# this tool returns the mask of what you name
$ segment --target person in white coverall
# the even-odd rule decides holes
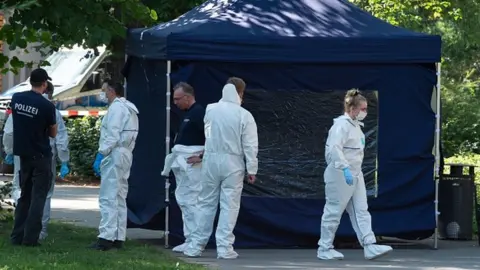
[[[344,103],[345,114],[334,119],[334,123],[329,131],[325,149],[327,167],[324,173],[326,203],[321,222],[321,234],[318,246],[317,257],[322,260],[343,259],[344,255],[333,249],[333,241],[342,216],[345,210],[348,212],[354,230],[360,243],[364,249],[365,258],[371,260],[387,254],[393,249],[389,246],[376,244],[376,239],[371,226],[371,216],[368,210],[366,188],[362,171],[365,143],[365,137],[361,129],[361,121],[367,116],[367,101],[358,90],[349,90],[346,95]]]
[[[233,248],[235,238],[233,231],[237,221],[246,169],[249,183],[254,183],[258,168],[257,154],[258,150],[258,142],[257,127],[254,119],[250,112],[240,106],[245,88],[243,80],[234,77],[229,79],[223,89],[221,101],[207,106],[204,120],[205,128],[205,149],[202,162],[202,172],[203,176],[202,187],[198,200],[198,213],[196,217],[196,228],[191,237],[191,241],[183,253],[187,256],[192,257],[200,256],[210,237],[213,230],[213,223],[220,202],[220,211],[217,229],[215,234],[217,247],[217,258],[224,259],[236,259],[238,255]],[[188,162],[193,163],[198,162],[198,157],[192,157]]]
[[[61,162],[60,178],[64,178],[69,172],[68,164],[70,155],[68,145],[69,140],[66,126],[61,115],[60,111],[56,110],[56,121],[58,129],[57,136],[54,138],[50,138],[50,145],[52,149],[52,184],[47,196],[43,212],[42,223],[42,229],[38,240],[43,240],[48,236],[47,227],[50,220],[51,204],[51,199],[53,195],[56,177],[57,177],[56,170],[56,158],[58,158]],[[3,144],[7,155],[13,153],[13,120],[12,115],[9,115],[5,124],[4,129]],[[14,155],[14,173],[12,191],[12,199],[15,206],[21,194],[20,182],[19,180],[20,174],[20,157]],[[52,100],[53,90],[54,90],[52,82],[48,82],[48,86],[45,94],[43,94],[45,98]]]
[[[102,99],[110,104],[107,113],[102,119],[98,152],[93,167],[96,174],[101,176],[101,180],[99,198],[99,205],[101,217],[99,228],[99,234],[96,243],[90,246],[91,248],[104,251],[114,248],[121,249],[126,238],[127,220],[127,208],[126,199],[128,192],[128,180],[132,163],[134,149],[139,127],[138,110],[134,104],[124,98],[124,87],[120,84],[109,81],[103,84]]]
[[[173,102],[180,109],[185,111],[185,114],[174,142],[175,144],[172,150],[172,153],[167,156],[165,160],[164,170],[162,172],[162,176],[168,176],[171,170],[175,174],[176,183],[175,198],[182,213],[183,229],[185,239],[184,243],[173,248],[172,251],[177,252],[183,252],[190,241],[191,232],[195,229],[195,223],[194,214],[197,212],[196,207],[198,197],[201,187],[202,176],[201,171],[201,163],[187,164],[187,159],[192,156],[200,156],[204,149],[205,138],[204,131],[204,120],[205,108],[195,101],[194,91],[193,87],[184,82],[180,82],[174,88]]]

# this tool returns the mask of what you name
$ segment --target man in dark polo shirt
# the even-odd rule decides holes
[[[196,102],[194,90],[188,83],[180,82],[174,88],[173,102],[180,109],[186,111],[184,116],[174,143],[180,145],[190,146],[197,145],[204,145],[205,141],[204,130],[204,124],[205,108]]]
[[[38,246],[38,241],[42,226],[42,216],[47,195],[51,185],[52,172],[51,168],[52,154],[49,137],[53,138],[57,135],[56,113],[54,105],[41,95],[45,92],[51,79],[44,69],[39,68],[32,71],[30,77],[31,91],[17,93],[13,95],[11,103],[13,122],[13,154],[20,157],[20,181],[21,195],[16,205],[14,227],[11,236],[11,242],[15,245]]]
[[[167,177],[171,169],[175,176],[177,186],[175,192],[176,200],[182,212],[183,228],[185,243],[173,248],[173,252],[183,252],[190,240],[190,234],[195,228],[195,222],[194,215],[196,211],[197,198],[201,188],[201,163],[187,164],[187,159],[193,156],[198,157],[203,153],[205,140],[203,119],[205,114],[205,108],[196,102],[193,87],[184,82],[180,82],[174,88],[173,102],[178,108],[186,112],[179,128],[179,131],[174,141],[175,145],[172,150],[172,153],[166,157],[164,171],[161,173]]]

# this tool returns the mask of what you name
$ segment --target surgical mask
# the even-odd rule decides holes
[[[363,111],[360,111],[356,118],[356,120],[357,120],[361,121],[365,119],[367,115],[367,113]]]
[[[100,100],[101,101],[107,103],[108,103],[108,97],[107,99],[106,94],[107,93],[103,92],[102,93],[101,92],[99,96]]]
[[[48,94],[42,94],[42,95],[45,99],[49,100],[49,98]]]

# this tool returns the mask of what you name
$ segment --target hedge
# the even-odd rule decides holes
[[[71,118],[66,120],[66,124],[69,136],[70,164],[69,164],[72,176],[83,177],[95,177],[92,167],[97,152],[100,133],[101,117],[80,117],[78,118]]]

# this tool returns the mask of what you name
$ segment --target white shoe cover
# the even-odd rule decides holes
[[[37,240],[41,241],[45,240],[47,238],[48,234],[44,232],[41,232],[39,236],[39,239]]]
[[[232,251],[227,252],[223,253],[218,253],[217,255],[217,259],[235,259],[239,257],[238,253],[232,250]]]
[[[393,250],[392,247],[385,245],[384,245],[371,244],[364,247],[364,253],[365,259],[369,260],[373,260],[383,256],[387,254]]]
[[[344,259],[344,255],[341,253],[333,249],[330,249],[325,251],[323,250],[318,250],[317,253],[317,258],[323,260],[342,260]]]
[[[202,255],[202,251],[200,250],[198,250],[187,247],[187,248],[184,249],[183,254],[188,257],[200,257]]]
[[[179,253],[183,253],[187,246],[187,244],[185,243],[182,244],[177,246],[172,249],[173,252]]]

